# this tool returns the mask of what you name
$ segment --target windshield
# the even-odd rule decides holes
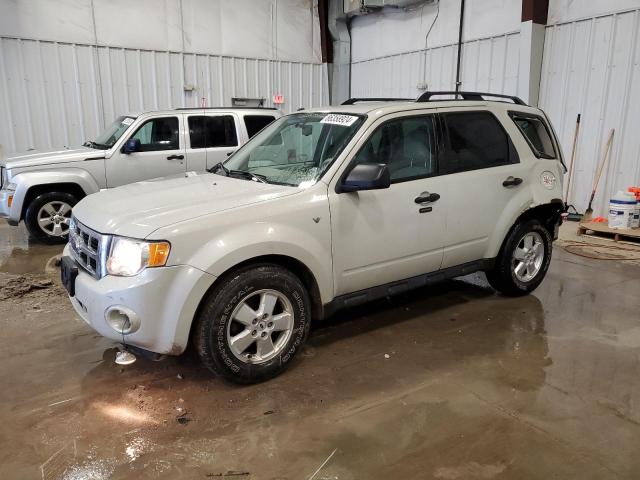
[[[92,148],[103,149],[107,149],[111,148],[134,121],[136,117],[124,116],[120,116],[99,135],[98,135],[94,141],[87,141],[84,145]]]
[[[331,164],[364,121],[364,116],[345,114],[331,114],[319,113],[298,113],[282,117],[265,128],[224,163],[224,169],[216,170],[222,174],[244,174],[245,179],[253,175],[269,183],[294,186],[307,186],[316,182]]]

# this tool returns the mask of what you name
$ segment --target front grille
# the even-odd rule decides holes
[[[69,244],[74,257],[79,266],[98,279],[103,277],[105,273],[105,265],[108,249],[110,237],[96,232],[79,222],[73,217],[70,225],[69,234]]]

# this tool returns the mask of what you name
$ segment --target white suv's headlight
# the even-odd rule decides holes
[[[111,275],[122,276],[132,276],[136,275],[146,268],[151,267],[158,267],[166,265],[170,250],[170,244],[167,242],[150,242],[120,237],[114,237],[112,241],[109,255],[106,264],[107,273]]]

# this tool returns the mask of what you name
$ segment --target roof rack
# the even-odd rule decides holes
[[[278,110],[274,107],[259,107],[237,106],[230,106],[228,107],[181,107],[174,109],[179,111],[198,110]]]
[[[422,94],[415,102],[421,102],[438,101],[430,98],[434,96],[451,95],[455,96],[455,100],[461,100],[457,97],[463,97],[460,99],[467,101],[477,101],[490,100],[483,97],[489,97],[501,99],[506,99],[511,101],[515,104],[522,105],[527,105],[523,100],[516,96],[484,92],[452,91],[427,91]]]
[[[350,98],[344,101],[341,105],[352,105],[359,102],[382,102],[403,101],[413,101],[416,99],[410,98],[389,98],[377,97],[375,98]]]

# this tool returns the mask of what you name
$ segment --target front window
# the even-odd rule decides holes
[[[98,149],[107,149],[111,148],[131,125],[134,121],[136,117],[124,116],[120,116],[92,141],[85,142],[85,146]]]
[[[144,152],[149,151],[179,150],[179,137],[178,133],[179,127],[179,122],[177,117],[163,117],[149,120],[141,125],[136,132],[131,138],[140,140],[140,151]]]
[[[318,180],[336,158],[364,121],[364,116],[356,115],[313,112],[288,115],[277,120],[262,130],[224,164],[227,172],[248,172],[271,183],[294,186],[309,185]],[[224,174],[224,169],[217,172]]]

